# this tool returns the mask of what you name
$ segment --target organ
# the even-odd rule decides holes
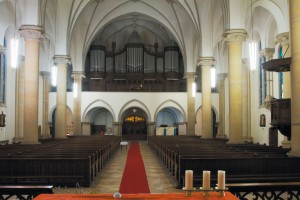
[[[167,44],[159,44],[156,42],[152,45],[142,42],[137,33],[133,32],[132,36],[126,44],[119,44],[118,49],[116,42],[112,42],[111,49],[106,45],[95,42],[91,45],[87,56],[86,69],[87,78],[84,83],[83,90],[94,91],[144,91],[146,92],[179,91],[186,92],[186,82],[183,78],[184,70],[184,66],[182,56],[179,48],[175,41],[171,39]]]

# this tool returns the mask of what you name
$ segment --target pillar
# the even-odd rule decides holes
[[[73,124],[74,122],[73,133],[75,135],[82,135],[81,124],[81,101],[82,83],[82,79],[85,78],[84,72],[78,71],[74,71],[72,75],[74,82],[75,83],[77,84],[77,96],[73,98]],[[73,87],[73,93],[75,92],[74,89],[76,89],[76,88]]]
[[[39,64],[40,44],[40,40],[44,34],[44,30],[42,27],[33,25],[22,25],[19,30],[21,35],[25,40],[25,58],[24,69],[25,67],[24,76],[24,129],[23,144],[34,144],[38,143],[38,103],[39,81]]]
[[[148,122],[148,128],[147,126],[148,134],[147,132],[148,136],[154,136],[155,134],[155,122]]]
[[[282,48],[283,58],[290,57],[291,57],[291,51],[289,37],[289,33],[287,32],[283,32],[285,33],[281,33],[276,36],[276,39],[280,44]],[[283,93],[282,98],[291,98],[291,75],[290,71],[286,71],[288,72],[283,72]],[[281,143],[283,148],[289,148],[291,147],[290,140],[289,142],[287,138],[286,135]]]
[[[300,74],[300,70],[299,66],[300,60],[300,36],[299,38],[300,32],[300,0],[290,0],[289,3],[290,18],[291,42],[292,61],[291,66],[291,105],[291,151],[287,154],[292,157],[300,157],[300,91],[300,79],[299,81]]]
[[[90,122],[82,122],[82,135],[92,135],[91,131],[91,127],[92,123]]]
[[[22,142],[22,139],[24,135],[24,94],[25,96],[24,89],[24,84],[25,86],[24,79],[24,72],[25,58],[24,56],[20,56],[19,63],[17,70],[17,74],[16,93],[16,132],[14,140],[14,143],[17,143]]]
[[[187,73],[186,72],[185,77],[187,81],[187,124],[186,131],[187,129],[186,135],[195,135],[195,122],[196,118],[195,113],[195,97],[193,97],[192,85],[195,81],[195,73]]]
[[[251,122],[252,118],[251,107],[251,96],[252,98],[251,91],[251,80],[250,75],[251,77],[249,60],[248,58],[244,58],[243,60],[242,58],[243,68],[242,76],[243,88],[243,92],[242,96],[243,104],[243,133],[244,141],[249,142],[249,143],[253,141],[253,139],[251,135]]]
[[[67,68],[69,63],[70,65],[70,59],[68,56],[60,55],[55,55],[53,59],[54,63],[57,67],[57,97],[56,104],[55,125],[55,132],[54,134],[56,139],[65,139],[66,137],[66,113],[67,107],[66,103],[67,97]]]
[[[218,80],[219,98],[219,122],[218,129],[217,138],[226,138],[225,131],[225,78],[227,77],[227,73],[222,73],[218,74]]]
[[[289,39],[289,33],[287,32],[283,32],[285,33],[280,33],[280,34],[276,36],[276,39],[280,44],[282,48],[283,56],[284,58],[289,57],[291,57],[291,51]],[[288,70],[288,72],[283,72],[283,98],[291,98],[291,74]]]
[[[114,135],[121,136],[121,131],[122,127],[121,124],[123,124],[119,122],[115,122],[114,121],[113,126]]]
[[[50,82],[50,73],[51,72],[43,71],[39,73],[41,74],[43,81],[43,104],[42,125],[42,138],[49,138],[51,137],[50,133],[49,118],[49,100]]]
[[[229,139],[228,143],[243,143],[243,134],[242,136],[243,128],[243,119],[242,88],[242,42],[246,39],[246,35],[247,35],[245,30],[238,29],[228,30],[225,34],[228,47],[228,67],[229,89]]]
[[[199,63],[201,66],[202,74],[201,72],[202,88],[202,96],[201,94],[202,100],[202,138],[213,138],[213,134],[212,127],[213,126],[212,119],[212,115],[211,94],[211,68],[215,59],[212,57],[204,57],[200,58]]]
[[[273,98],[274,94],[273,93],[273,72],[267,71],[266,70],[267,81],[266,79],[267,83],[267,94],[266,99],[267,101],[272,98]],[[261,51],[261,57],[262,55],[265,59],[265,63],[266,62],[273,59],[273,55],[275,51],[275,49],[273,48],[266,48]],[[267,104],[266,107],[268,107]]]

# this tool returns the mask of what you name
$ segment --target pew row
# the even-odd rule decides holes
[[[296,167],[300,164],[300,158],[288,158],[286,154],[288,150],[276,147],[272,147],[264,145],[252,144],[226,144],[227,140],[213,139],[202,139],[198,137],[189,136],[163,137],[152,136],[148,138],[149,146],[157,155],[175,179],[177,183],[177,188],[182,188],[184,184],[184,180],[185,170],[194,170],[194,186],[201,186],[202,182],[202,172],[205,170],[210,170],[211,174],[212,184],[216,184],[217,174],[217,170],[226,170],[226,183],[236,183],[267,182],[277,182],[300,181],[300,168]]]
[[[0,185],[29,185],[36,184],[43,185],[68,186],[75,187],[77,183],[81,186],[90,186],[95,176],[100,173],[107,162],[118,148],[121,138],[116,136],[89,136],[80,136],[62,140],[52,140],[41,144],[29,145],[16,144],[3,146],[0,147]]]

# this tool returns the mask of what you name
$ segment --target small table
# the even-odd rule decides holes
[[[120,142],[121,152],[122,150],[122,146],[126,146],[126,152],[127,150],[128,142],[126,141],[122,141]]]

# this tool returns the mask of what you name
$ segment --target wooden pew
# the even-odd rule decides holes
[[[9,144],[9,140],[4,140],[0,141],[0,146],[7,145]]]
[[[264,145],[251,144],[231,145],[226,144],[226,140],[201,139],[193,137],[189,138],[179,137],[149,137],[148,142],[150,146],[174,176],[177,181],[177,187],[182,189],[185,170],[189,169],[194,171],[195,184],[201,184],[202,174],[203,170],[210,170],[212,174],[212,181],[216,181],[216,176],[217,170],[226,170],[227,181],[234,183],[235,182],[251,182],[268,180],[273,182],[280,181],[288,181],[287,177],[291,177],[291,180],[296,181],[300,181],[300,169],[297,167],[300,163],[300,158],[289,158],[285,155],[287,151],[280,148],[268,147]],[[245,176],[246,174],[250,176]]]
[[[74,186],[78,183],[82,186],[90,186],[93,179],[101,170],[112,155],[118,148],[121,137],[88,137],[84,136],[82,137],[75,137],[65,140],[59,140],[47,141],[43,144],[35,145],[19,145],[21,144],[8,145],[5,147],[0,146],[0,184],[4,185],[7,184],[13,185],[20,184],[51,184],[59,186]]]

